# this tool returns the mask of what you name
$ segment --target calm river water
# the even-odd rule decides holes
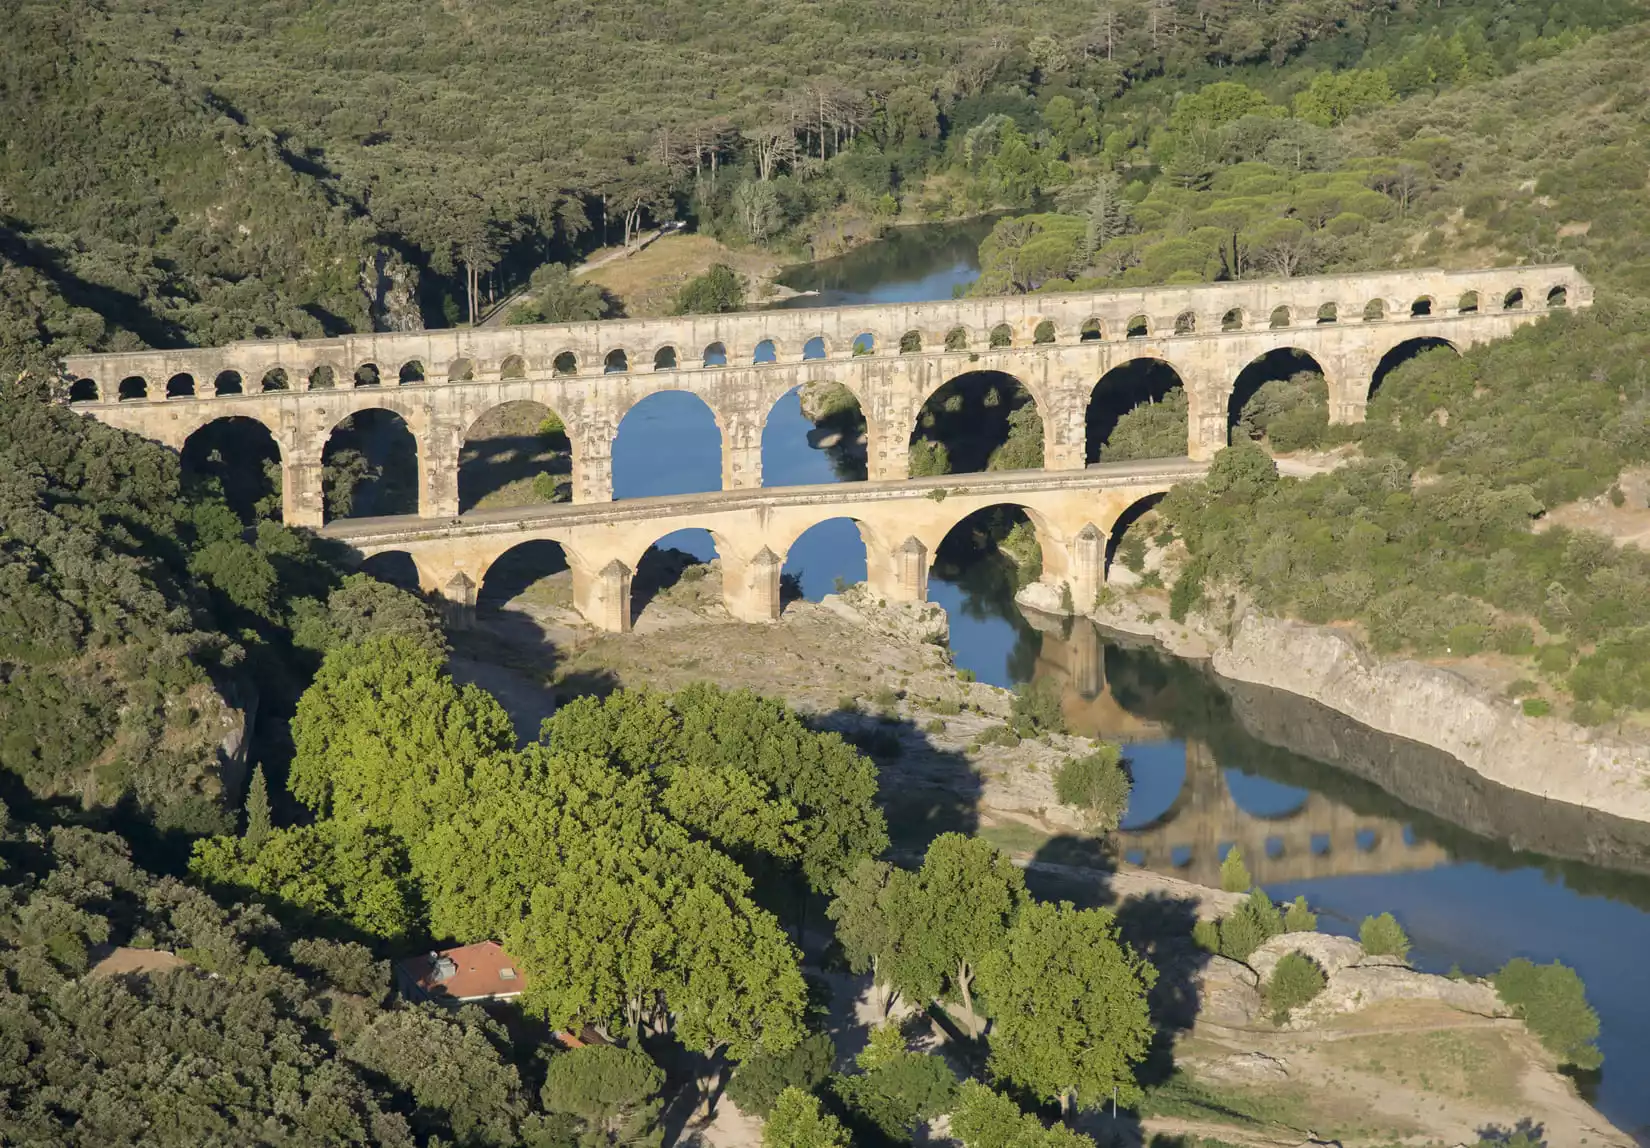
[[[1576,967],[1602,1020],[1603,1071],[1582,1085],[1606,1115],[1650,1145],[1650,982],[1640,962],[1650,949],[1650,830],[1491,787],[1441,753],[1369,731],[1323,708],[1270,691],[1219,683],[1196,666],[1108,637],[1084,622],[1064,632],[1040,632],[1012,604],[1013,570],[1000,555],[963,545],[931,579],[930,598],[948,609],[955,662],[1002,687],[1045,674],[1058,678],[1073,731],[1127,742],[1136,785],[1125,824],[1124,856],[1155,868],[1197,876],[1211,863],[1207,850],[1240,840],[1257,879],[1277,899],[1306,895],[1325,929],[1354,935],[1363,916],[1390,910],[1409,931],[1418,968],[1489,973],[1517,955]],[[945,299],[976,275],[975,249],[991,224],[982,221],[954,227],[913,227],[837,260],[798,269],[784,279],[789,286],[821,292],[792,306]],[[648,400],[626,419],[614,447],[616,497],[717,489],[720,438],[708,411],[691,396],[670,393]],[[786,564],[811,600],[865,576],[864,549],[852,522],[836,519],[799,539]],[[762,447],[765,486],[839,481],[829,456],[809,443],[810,424],[793,392],[770,417]],[[708,533],[686,532],[660,540],[706,559],[715,554]]]

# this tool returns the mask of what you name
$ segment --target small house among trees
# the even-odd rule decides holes
[[[402,959],[395,966],[397,982],[403,994],[413,1000],[431,1000],[438,1003],[455,1004],[511,1000],[522,995],[526,982],[517,962],[495,941],[485,941],[442,951],[434,951]]]

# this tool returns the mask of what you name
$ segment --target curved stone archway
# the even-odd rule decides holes
[[[702,397],[686,391],[660,389],[627,406],[617,422],[612,445],[613,498],[618,499],[713,491],[724,487],[725,437],[718,414]]]
[[[1087,464],[1182,456],[1187,452],[1187,377],[1171,360],[1160,355],[1137,355],[1110,367],[1089,389],[1084,410],[1084,459]]]
[[[1043,465],[1046,428],[1045,407],[1034,390],[1016,376],[1000,370],[981,368],[961,372],[926,390],[919,401],[908,438],[911,477],[1039,468]]]
[[[249,416],[225,415],[195,426],[184,438],[179,453],[184,482],[214,482],[229,505],[248,523],[265,518],[280,518],[283,487],[283,454],[272,430],[260,420]]]
[[[473,510],[572,501],[573,446],[560,415],[549,406],[533,399],[510,399],[487,408],[468,425],[460,438],[457,474],[458,509],[461,514]]]

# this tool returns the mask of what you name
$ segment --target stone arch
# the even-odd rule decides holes
[[[1519,310],[1524,308],[1526,300],[1526,293],[1522,287],[1514,287],[1503,296],[1502,311]]]
[[[548,405],[533,399],[512,399],[488,407],[468,424],[460,441],[456,480],[459,511],[552,503],[571,501],[573,449],[561,417]]]
[[[676,370],[678,365],[676,348],[671,345],[665,345],[658,348],[653,355],[653,367],[654,371],[667,370]]]
[[[763,487],[863,481],[868,477],[869,429],[862,402],[852,388],[840,382],[809,382],[787,389],[764,414],[761,445]],[[797,450],[796,434],[802,424],[811,427],[804,432],[809,450]]]
[[[573,603],[570,555],[561,542],[549,538],[533,538],[516,543],[493,558],[480,574],[476,597],[477,614],[498,612],[521,595],[532,592],[535,604],[572,607]]]
[[[826,594],[835,591],[837,582],[850,585],[867,580],[870,539],[865,525],[857,519],[847,516],[835,516],[812,524],[787,541],[781,551],[781,608],[796,600],[818,601]]]
[[[1460,348],[1449,340],[1437,337],[1418,337],[1398,342],[1383,354],[1371,378],[1368,394],[1373,395],[1391,372],[1404,363],[1429,351],[1446,347],[1460,355]]]
[[[1320,325],[1328,325],[1337,324],[1339,317],[1338,305],[1332,302],[1324,302],[1318,309],[1316,322]]]
[[[1190,335],[1196,333],[1197,319],[1196,314],[1192,311],[1188,310],[1177,315],[1174,322],[1174,334],[1178,336]]]
[[[203,421],[186,435],[179,451],[181,472],[186,483],[203,480],[215,480],[229,506],[248,523],[260,517],[279,518],[281,507],[281,450],[272,429],[262,420],[246,415],[228,415]]]
[[[196,394],[196,385],[193,375],[186,372],[180,372],[171,376],[167,381],[165,395],[166,399],[185,398],[193,398]]]
[[[1151,322],[1148,316],[1144,314],[1137,314],[1128,319],[1125,329],[1125,339],[1146,338],[1151,334],[1152,328]]]
[[[475,374],[475,362],[466,356],[453,359],[447,370],[447,377],[449,382],[464,382],[473,381]]]
[[[1290,308],[1286,305],[1280,305],[1273,309],[1270,315],[1268,324],[1270,329],[1286,329],[1292,325],[1293,316]]]
[[[947,332],[944,343],[945,350],[954,352],[967,350],[971,342],[968,330],[962,326],[957,326],[952,328]]]
[[[377,403],[355,409],[332,425],[322,445],[324,521],[347,517],[415,514],[419,506],[419,445],[403,412]]]
[[[215,396],[238,395],[243,394],[243,386],[242,377],[238,371],[231,369],[226,369],[218,373],[214,380],[213,387]]]
[[[380,373],[376,364],[368,362],[358,366],[353,375],[353,385],[358,388],[365,387],[378,387],[381,382]]]
[[[1427,317],[1433,315],[1433,299],[1429,296],[1420,296],[1413,301],[1410,308],[1410,314],[1411,318]]]
[[[421,590],[422,576],[414,558],[405,550],[385,550],[366,557],[361,564],[361,570],[374,578],[416,594]]]
[[[69,399],[70,403],[89,402],[97,402],[100,398],[100,389],[97,380],[89,377],[81,377],[73,380],[70,386]]]
[[[778,348],[776,342],[771,338],[765,338],[757,343],[753,351],[752,360],[753,365],[777,363],[778,359]]]
[[[1010,534],[1014,520],[1029,522],[1038,553],[1027,562],[1017,562],[1021,585],[1040,580],[1055,585],[1072,577],[1066,540],[1045,516],[1033,506],[1006,497],[1001,501],[957,513],[944,525],[924,532],[926,538],[932,539],[930,569],[942,574],[956,547],[973,548],[973,539],[961,533],[963,527],[973,525],[972,534],[982,532],[994,541],[1007,543],[1002,549],[1011,552],[1017,549]]]
[[[1104,341],[1104,328],[1100,318],[1092,317],[1082,323],[1079,332],[1079,342]]]
[[[323,363],[316,366],[308,373],[308,390],[330,390],[336,387],[337,372],[332,365]]]
[[[1036,389],[1018,377],[998,370],[968,370],[944,380],[919,396],[918,410],[907,437],[912,477],[948,473],[970,473],[993,469],[1023,469],[1043,466],[1046,403]]]
[[[628,357],[626,351],[621,348],[614,348],[607,353],[603,362],[603,374],[627,373],[629,369]]]
[[[725,367],[727,363],[727,351],[725,345],[720,340],[705,346],[702,356],[703,365],[707,367]]]
[[[1108,369],[1090,389],[1085,406],[1085,461],[1091,463],[1153,457],[1178,457],[1185,454],[1188,435],[1184,375],[1178,367],[1160,356],[1136,355]],[[1130,424],[1127,441],[1109,442],[1126,416]],[[1171,443],[1171,424],[1178,424],[1178,448],[1165,455]]]
[[[1035,325],[1033,331],[1033,345],[1045,345],[1054,344],[1057,340],[1057,330],[1052,320],[1044,318],[1039,320]]]
[[[923,347],[923,341],[921,332],[915,328],[904,333],[900,339],[898,349],[901,354],[919,353]]]
[[[1234,331],[1240,331],[1244,328],[1245,316],[1242,308],[1231,308],[1222,316],[1222,330],[1227,332]]]
[[[140,375],[131,375],[122,379],[118,385],[117,394],[117,401],[129,401],[147,399],[148,395],[148,380]]]
[[[988,347],[995,349],[1006,348],[1013,346],[1013,333],[1012,328],[1007,322],[997,324],[991,328],[988,334]]]
[[[283,392],[290,390],[290,381],[287,371],[280,367],[274,367],[265,372],[260,382],[260,391],[265,392]]]
[[[555,355],[552,361],[552,374],[561,377],[576,375],[580,368],[578,357],[572,350],[563,350]]]
[[[1546,304],[1549,309],[1568,307],[1568,290],[1566,284],[1559,284],[1550,288],[1546,296]]]
[[[703,398],[689,391],[665,390],[646,395],[625,409],[615,431],[611,452],[614,498],[620,499],[721,490],[724,435],[722,420]]]
[[[644,611],[657,597],[680,586],[692,589],[694,583],[704,583],[703,591],[722,602],[724,590],[720,579],[713,580],[707,567],[709,563],[725,557],[730,552],[723,539],[706,527],[690,527],[672,529],[631,555],[627,564],[633,572],[630,588],[630,612],[632,623],[641,618]]]
[[[526,363],[522,355],[512,354],[502,360],[499,369],[499,378],[503,380],[515,380],[525,378],[527,373]]]
[[[1387,310],[1385,300],[1378,298],[1368,300],[1363,310],[1362,317],[1365,322],[1379,322],[1385,320]]]
[[[827,341],[823,335],[814,335],[805,341],[803,345],[802,357],[804,361],[828,358],[829,349]]]
[[[1480,296],[1478,291],[1470,290],[1463,293],[1459,298],[1456,309],[1458,314],[1474,314],[1480,311]]]
[[[863,331],[853,337],[851,344],[851,355],[855,357],[873,355],[877,350],[877,338],[874,332],[868,331]]]
[[[1118,559],[1118,552],[1126,538],[1130,529],[1155,508],[1165,496],[1166,491],[1158,491],[1141,496],[1122,509],[1107,526],[1107,534],[1103,573],[1103,581],[1112,582],[1114,566],[1120,569],[1126,569]]]
[[[415,385],[425,382],[425,373],[423,363],[417,359],[411,359],[402,364],[398,371],[398,385]]]
[[[1309,384],[1312,417],[1316,417],[1320,398],[1323,425],[1327,426],[1329,413],[1329,398],[1327,373],[1318,358],[1299,347],[1288,346],[1272,349],[1253,358],[1238,375],[1227,399],[1226,417],[1229,442],[1262,437],[1266,422],[1253,416],[1248,424],[1243,423],[1244,409],[1265,384],[1289,380],[1303,373],[1314,373],[1323,379],[1321,394],[1317,384]],[[1306,412],[1297,408],[1295,418],[1306,417]],[[1278,434],[1283,438],[1283,428],[1280,423]]]

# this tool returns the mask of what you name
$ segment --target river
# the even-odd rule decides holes
[[[1006,687],[1045,673],[1059,676],[1072,731],[1126,742],[1135,784],[1122,838],[1124,855],[1165,871],[1200,875],[1210,861],[1176,840],[1176,820],[1205,816],[1221,826],[1220,845],[1241,836],[1254,842],[1250,867],[1275,899],[1306,895],[1325,930],[1355,935],[1362,917],[1390,910],[1409,931],[1414,964],[1428,971],[1490,973],[1515,956],[1562,961],[1579,971],[1602,1022],[1603,1070],[1582,1083],[1585,1093],[1613,1121],[1650,1145],[1650,997],[1639,961],[1650,951],[1650,875],[1650,831],[1492,787],[1441,753],[1369,731],[1327,710],[1276,692],[1223,685],[1197,667],[1086,629],[1043,633],[1013,606],[1014,567],[994,546],[976,546],[958,532],[938,557],[929,596],[949,611],[954,660],[983,681]],[[990,221],[906,229],[839,259],[794,270],[781,281],[818,294],[790,304],[809,306],[947,298],[976,275],[975,249]],[[651,398],[626,419],[614,447],[615,493],[619,497],[718,489],[720,440],[708,411],[689,395],[669,394]],[[763,443],[764,485],[836,482],[840,478],[793,391],[770,417]],[[813,529],[794,545],[785,565],[810,600],[865,576],[864,550],[852,521],[834,520]],[[710,537],[700,530],[660,540],[706,559],[715,555]]]

